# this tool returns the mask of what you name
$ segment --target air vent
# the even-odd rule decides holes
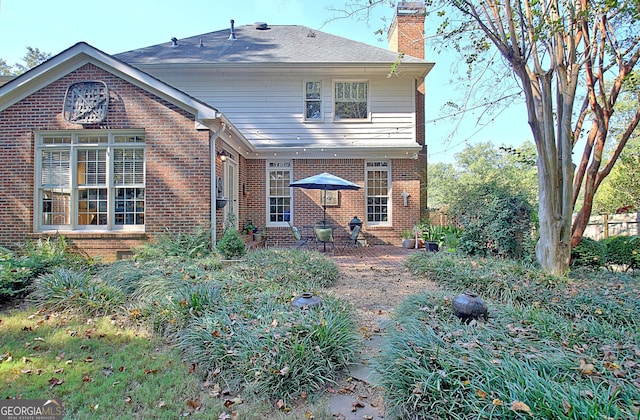
[[[256,22],[255,24],[255,28],[258,30],[265,30],[269,29],[268,24],[264,22]]]

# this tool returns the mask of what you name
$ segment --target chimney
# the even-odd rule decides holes
[[[230,20],[231,29],[230,30],[230,34],[228,39],[231,40],[236,40],[236,35],[234,25],[234,19]]]
[[[406,1],[401,1],[397,3],[396,14],[388,32],[388,42],[390,50],[418,58],[425,59],[424,44],[424,26],[426,10],[424,6],[424,2]]]

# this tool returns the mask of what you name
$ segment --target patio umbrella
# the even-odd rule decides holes
[[[325,172],[290,183],[288,186],[309,189],[314,189],[323,190],[324,198],[325,198],[323,207],[324,211],[323,216],[323,222],[326,222],[326,191],[331,190],[354,190],[361,189],[361,186],[339,177]]]

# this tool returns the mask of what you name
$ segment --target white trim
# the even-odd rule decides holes
[[[315,123],[324,122],[324,107],[325,97],[324,93],[325,89],[324,85],[324,81],[321,77],[317,79],[304,79],[303,82],[302,96],[303,102],[303,121],[307,123]],[[320,97],[316,100],[310,100],[314,102],[319,102],[320,106],[320,118],[307,118],[307,103],[308,99],[306,95],[307,95],[307,83],[320,83]]]
[[[111,233],[132,232],[141,233],[145,232],[145,224],[135,225],[123,225],[115,224],[115,191],[113,167],[113,150],[122,148],[143,150],[143,184],[131,184],[125,188],[145,188],[145,201],[144,211],[145,219],[147,214],[146,185],[146,143],[118,143],[114,141],[116,136],[145,136],[144,130],[44,130],[35,132],[34,199],[34,232],[45,232],[53,230],[69,232],[104,232]],[[105,185],[89,187],[107,190],[107,223],[103,225],[78,225],[78,194],[81,189],[78,185],[77,174],[77,150],[105,150]],[[69,224],[59,225],[44,225],[42,219],[43,213],[41,192],[42,162],[42,154],[43,150],[63,150],[69,152],[69,183],[67,187],[69,192]],[[51,144],[44,144],[41,139],[52,136],[61,137],[71,137],[71,143]],[[89,143],[79,143],[77,139],[84,136],[97,137],[107,137],[107,142]]]
[[[365,179],[364,177],[365,200],[365,223],[369,226],[383,226],[385,227],[392,226],[393,217],[392,212],[393,205],[392,198],[392,164],[391,160],[376,159],[374,160],[365,160],[364,165]],[[369,221],[368,196],[368,178],[369,170],[368,163],[376,163],[375,162],[386,163],[385,169],[387,172],[387,221]],[[372,166],[371,170],[376,170]]]
[[[289,186],[289,203],[290,219],[289,221],[275,222],[270,222],[270,191],[269,193],[270,185],[270,176],[269,178],[270,171],[283,170],[289,170],[289,185],[293,180],[293,161],[288,159],[287,160],[279,159],[269,159],[265,161],[265,216],[265,223],[266,227],[288,227],[289,223],[293,223],[293,188]],[[280,168],[270,168],[270,164],[278,164],[280,163],[288,163],[288,168],[284,167]]]
[[[332,85],[332,96],[331,94],[332,102],[331,104],[332,108],[332,121],[335,123],[354,123],[371,122],[372,115],[371,108],[371,81],[368,79],[332,79],[331,83]],[[366,96],[367,95],[366,101],[367,105],[367,118],[352,118],[336,119],[336,83],[365,83],[367,88]]]

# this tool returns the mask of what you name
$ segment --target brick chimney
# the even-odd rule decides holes
[[[424,26],[426,9],[423,2],[400,1],[397,5],[396,10],[396,14],[388,32],[388,44],[390,50],[412,56],[421,59],[425,59],[424,46]]]
[[[396,8],[396,13],[388,32],[388,44],[390,50],[424,60],[425,56],[424,28],[426,11],[423,1],[399,1]],[[428,218],[427,203],[427,147],[425,139],[425,93],[424,80],[415,79],[415,96],[416,124],[415,131],[416,141],[422,148],[415,165],[416,173],[421,174],[420,179],[420,219]]]

